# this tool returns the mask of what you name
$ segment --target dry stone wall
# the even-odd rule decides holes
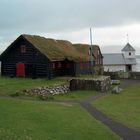
[[[97,78],[83,79],[84,78],[80,79],[72,79],[70,82],[70,90],[95,90],[103,92],[105,92],[109,90],[110,90],[111,86],[111,80],[109,76],[101,76]]]
[[[96,90],[101,92],[105,92],[109,90],[111,86],[111,82],[110,77],[106,76],[101,76],[97,78],[86,79],[84,78],[78,79],[80,78],[76,79],[73,79],[65,83],[60,85],[56,85],[48,87],[40,87],[29,89],[28,89],[21,91],[26,95],[33,96],[40,95],[46,97],[44,96],[65,94],[67,93],[71,90]]]
[[[23,90],[23,93],[26,95],[55,95],[64,94],[68,93],[70,89],[69,86],[70,85],[69,82],[59,85],[56,85],[48,87],[40,87],[29,89]]]

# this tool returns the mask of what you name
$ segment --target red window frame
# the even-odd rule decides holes
[[[22,45],[20,46],[21,52],[22,53],[26,53],[26,45]]]
[[[70,63],[67,63],[66,66],[67,70],[68,69],[71,67]]]
[[[61,62],[58,62],[58,68],[61,68]]]
[[[82,62],[80,65],[80,70],[83,70],[84,68],[84,66]]]
[[[55,62],[52,63],[52,68],[55,69],[56,67]]]

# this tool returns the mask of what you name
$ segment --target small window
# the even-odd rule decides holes
[[[58,62],[58,68],[61,68],[61,62]]]
[[[21,45],[20,50],[21,48],[21,53],[26,53],[26,46],[25,45]]]
[[[67,70],[68,69],[71,67],[69,63],[67,63],[66,66]]]
[[[80,65],[80,70],[83,70],[84,68],[84,66],[82,62]]]
[[[55,69],[55,63],[56,62],[52,63],[52,68]]]
[[[88,62],[86,65],[87,69],[91,68],[90,67],[90,64]]]
[[[129,52],[129,56],[131,56],[131,52]]]
[[[95,61],[96,65],[100,64],[99,63],[99,61],[98,57]]]
[[[100,51],[98,49],[98,55],[100,55]]]

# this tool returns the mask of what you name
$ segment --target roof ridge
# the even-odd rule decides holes
[[[129,42],[125,45],[125,47],[120,51],[135,51],[135,50]]]

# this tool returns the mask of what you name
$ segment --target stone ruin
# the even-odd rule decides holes
[[[111,86],[111,82],[110,77],[106,76],[101,76],[97,78],[77,78],[70,80],[67,82],[63,84],[45,87],[38,87],[30,89],[23,90],[22,92],[24,95],[31,96],[38,96],[40,95],[44,97],[48,95],[55,95],[66,94],[70,91],[77,90],[96,90],[102,92],[106,92],[110,90]]]

